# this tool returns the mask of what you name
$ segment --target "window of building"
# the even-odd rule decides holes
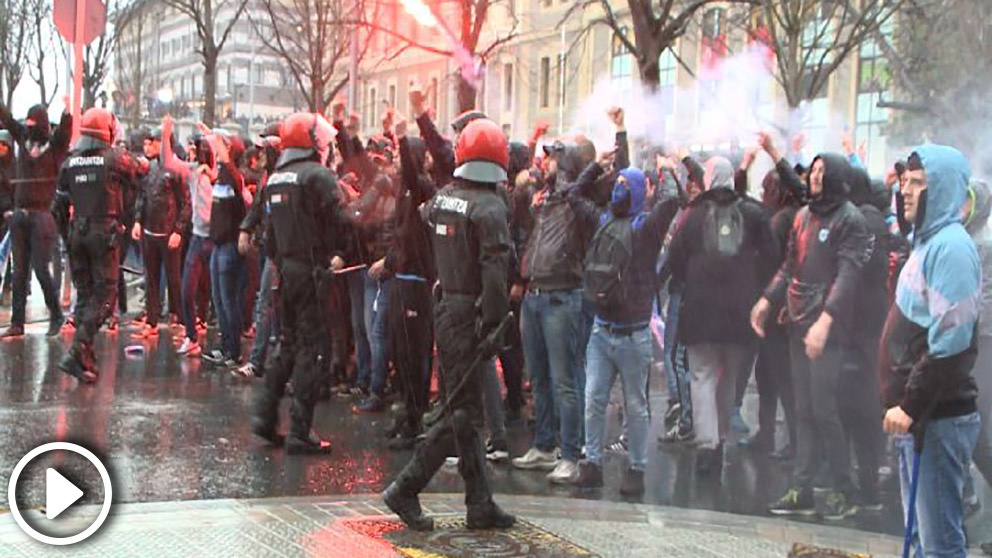
[[[369,117],[367,120],[367,122],[374,125],[377,121],[377,91],[374,87],[370,90],[369,105]]]
[[[508,63],[503,65],[503,81],[504,87],[503,91],[504,103],[504,111],[511,111],[513,107],[513,65]]]
[[[810,50],[809,63],[818,66],[821,62],[825,64],[830,62],[831,56],[829,51],[833,38],[833,21],[829,14],[821,7],[816,10],[815,17],[811,18],[804,28],[802,34],[801,43],[803,51]]]
[[[854,139],[857,145],[864,143],[866,159],[862,162],[870,172],[881,173],[884,162],[886,141],[883,132],[883,126],[888,120],[888,109],[878,108],[878,103],[884,99],[891,85],[891,76],[888,61],[874,40],[867,40],[861,45],[859,55],[856,118],[855,134]],[[881,27],[882,36],[891,36],[892,26],[891,21]]]
[[[540,108],[548,108],[550,104],[550,75],[551,69],[549,57],[542,57],[540,64],[540,86],[539,90],[540,102]]]
[[[612,45],[611,70],[611,80],[619,85],[622,90],[626,91],[631,88],[633,81],[633,70],[634,62],[633,57],[620,37],[614,34]]]
[[[659,59],[659,70],[660,76],[659,85],[664,88],[667,87],[673,87],[676,85],[677,71],[677,61],[671,47],[662,53]]]
[[[253,65],[254,73],[254,84],[264,84],[264,66],[257,63]]]
[[[726,10],[722,8],[713,8],[704,13],[702,27],[701,51],[702,68],[711,68],[727,55],[726,28],[727,30]]]
[[[389,85],[388,93],[389,91],[388,101],[390,108],[396,108],[397,93],[396,84]]]
[[[564,103],[565,100],[566,86],[567,56],[561,52],[557,57],[557,63],[556,74],[557,86],[556,90],[559,103]]]

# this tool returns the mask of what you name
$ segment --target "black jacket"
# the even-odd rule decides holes
[[[157,235],[183,234],[191,222],[190,190],[187,184],[188,167],[175,156],[172,164],[164,165],[161,156],[150,162],[148,174],[142,178],[135,209],[135,222],[140,224],[146,232]]]
[[[57,173],[68,152],[71,135],[72,119],[70,113],[64,113],[57,129],[52,134],[46,108],[38,104],[29,110],[28,117],[35,121],[35,126],[28,127],[14,120],[6,107],[0,104],[0,126],[8,130],[19,147],[19,153],[17,159],[17,182],[14,191],[14,208],[32,211],[49,211],[55,194]]]
[[[388,250],[385,263],[387,269],[392,273],[415,275],[433,282],[436,276],[430,232],[419,213],[419,207],[433,197],[436,187],[430,178],[422,171],[425,158],[426,147],[423,141],[417,138],[402,138],[399,143],[402,183],[400,193],[396,203],[395,220],[395,228],[392,245]]]
[[[264,203],[268,217],[265,221],[266,231],[265,253],[280,265],[285,259],[321,268],[327,267],[333,257],[342,255],[344,240],[342,233],[344,217],[340,208],[334,175],[313,158],[281,159],[274,174],[269,176],[264,192]]]
[[[678,198],[669,198],[654,204],[645,214],[637,207],[634,212],[643,216],[620,215],[621,218],[633,218],[635,221],[631,239],[631,258],[627,272],[628,282],[625,302],[619,308],[596,308],[597,318],[612,324],[624,326],[647,325],[651,318],[652,308],[659,287],[656,269],[658,258],[668,230],[679,207]],[[608,212],[613,217],[612,212],[598,207],[593,201],[599,180],[605,173],[597,163],[591,163],[568,193],[568,199],[574,210],[579,226],[594,230],[598,229]]]
[[[219,165],[217,180],[213,184],[209,232],[211,241],[216,245],[236,242],[242,222],[246,215],[246,206],[243,195],[244,185],[244,180],[239,170],[233,163]]]
[[[433,233],[433,245],[438,277],[444,296],[457,296],[475,298],[483,331],[493,328],[500,323],[509,311],[507,275],[511,246],[508,224],[508,208],[494,186],[459,180],[441,189],[424,208],[422,214]]]
[[[778,256],[779,252],[765,211],[756,201],[739,195],[731,188],[717,188],[702,193],[690,203],[670,245],[667,263],[671,270],[673,281],[683,286],[682,304],[679,316],[679,338],[684,344],[721,343],[746,344],[754,339],[749,323],[750,310],[760,296],[762,269],[768,267]],[[728,207],[736,203],[743,222],[741,243],[736,255],[722,255],[706,249],[704,240],[710,212],[719,207]]]
[[[125,193],[136,171],[136,165],[126,152],[112,147],[104,141],[87,136],[81,136],[61,168],[58,177],[56,194],[51,210],[62,228],[68,223],[69,207],[74,207],[74,219],[119,220],[125,213]]]
[[[854,332],[854,313],[862,271],[872,254],[871,240],[864,216],[857,207],[846,199],[848,195],[849,165],[845,159],[837,155],[824,155],[825,170],[822,195],[797,213],[790,235],[786,259],[765,291],[765,297],[774,304],[787,303],[790,322],[801,335],[826,311],[833,319],[830,341],[848,341]],[[805,191],[794,171],[786,166],[779,165],[780,179],[795,191]]]

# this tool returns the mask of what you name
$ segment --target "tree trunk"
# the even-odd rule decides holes
[[[96,102],[96,88],[89,85],[84,84],[83,91],[83,101],[82,110],[86,110],[95,106]]]
[[[657,92],[660,87],[660,69],[658,61],[661,54],[656,56],[648,54],[648,62],[644,63],[639,63],[639,71],[642,86],[652,93]]]
[[[311,112],[320,113],[323,111],[323,104],[325,84],[323,82],[318,76],[313,76],[311,79],[311,89],[309,103]]]
[[[208,51],[203,55],[204,75],[203,79],[204,91],[204,101],[201,119],[208,127],[214,127],[216,119],[216,98],[217,76],[217,54]]]
[[[463,77],[459,71],[457,82],[457,96],[459,112],[464,112],[474,109],[476,105],[476,95],[477,91],[475,87]]]

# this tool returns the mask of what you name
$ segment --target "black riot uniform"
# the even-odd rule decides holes
[[[479,358],[479,348],[488,332],[494,329],[509,312],[507,277],[511,243],[508,227],[508,207],[493,185],[458,180],[443,189],[424,207],[425,216],[433,235],[434,253],[442,295],[435,308],[436,336],[442,372],[442,384],[451,413],[430,428],[412,459],[384,494],[385,503],[414,529],[429,530],[434,524],[422,515],[417,497],[449,455],[456,451],[460,458],[458,467],[465,484],[469,528],[510,527],[514,520],[495,505],[486,472],[484,444],[480,432],[484,422],[483,397],[483,374],[489,355]],[[451,393],[466,376],[464,388],[452,397]]]
[[[334,175],[319,163],[316,151],[292,148],[284,152],[264,191],[264,206],[268,217],[266,225],[266,255],[275,261],[280,274],[279,292],[282,309],[282,343],[279,361],[274,370],[266,372],[264,386],[257,395],[252,427],[254,433],[274,443],[280,439],[277,433],[278,405],[289,379],[293,381],[293,397],[290,410],[291,425],[285,441],[287,453],[320,453],[329,451],[329,445],[313,436],[310,431],[321,378],[324,368],[322,351],[323,333],[321,306],[318,302],[319,271],[326,269],[334,256],[340,255],[342,223]]]
[[[77,290],[76,329],[71,349],[59,366],[65,372],[89,383],[95,382],[98,376],[93,349],[94,336],[104,322],[112,315],[117,293],[120,242],[119,237],[124,231],[120,221],[123,214],[123,190],[132,180],[135,171],[131,157],[113,148],[104,140],[82,134],[58,173],[56,194],[52,204],[52,210],[69,250],[72,278]],[[70,223],[70,206],[73,210]]]

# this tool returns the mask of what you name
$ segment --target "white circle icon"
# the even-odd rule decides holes
[[[27,453],[16,465],[11,475],[8,487],[8,499],[11,513],[17,524],[27,535],[40,542],[51,545],[64,546],[81,542],[94,534],[102,525],[108,517],[112,500],[112,487],[108,471],[99,459],[89,450],[76,444],[65,442],[52,442],[40,446]],[[52,537],[39,532],[28,524],[21,515],[15,496],[17,482],[25,467],[41,454],[58,450],[70,451],[87,459],[100,473],[104,489],[104,500],[99,515],[91,525],[80,533],[66,537]],[[49,511],[49,520],[82,496],[82,492],[53,469],[47,469],[48,485],[46,489],[46,507],[50,508],[54,506],[58,508],[54,515]],[[66,488],[74,492],[67,497],[63,494]],[[52,487],[56,478],[59,486]],[[55,504],[52,500],[61,500]]]

